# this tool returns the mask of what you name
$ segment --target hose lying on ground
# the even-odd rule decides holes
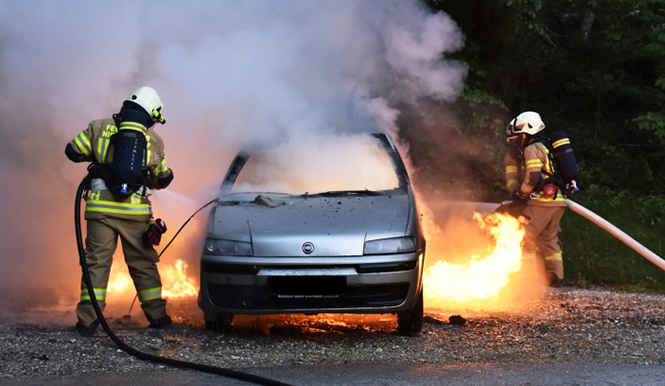
[[[105,319],[94,292],[89,273],[84,250],[81,227],[81,203],[88,184],[85,178],[79,186],[76,193],[75,214],[75,226],[77,247],[84,280],[94,310],[102,327],[111,340],[122,350],[140,359],[154,362],[176,367],[201,371],[225,376],[257,384],[263,385],[290,386],[285,383],[255,375],[230,369],[182,361],[164,357],[148,354],[140,351],[128,345],[118,338],[113,332]]]

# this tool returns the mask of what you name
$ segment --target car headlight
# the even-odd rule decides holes
[[[390,238],[366,241],[364,245],[364,255],[373,254],[383,254],[406,253],[416,251],[416,243],[414,237],[400,237],[396,238]]]
[[[225,255],[248,256],[254,255],[253,254],[251,243],[231,240],[206,238],[204,246],[205,251],[211,254]]]

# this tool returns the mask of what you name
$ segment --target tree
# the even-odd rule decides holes
[[[511,116],[525,110],[537,110],[548,126],[568,130],[585,171],[582,182],[638,192],[646,190],[661,192],[665,191],[665,112],[662,105],[665,100],[665,10],[665,0],[570,0],[562,2],[544,2],[537,0],[507,0],[490,2],[479,0],[428,0],[429,7],[447,12],[459,23],[467,38],[467,45],[458,57],[469,65],[470,71],[465,95],[484,93],[506,105]]]

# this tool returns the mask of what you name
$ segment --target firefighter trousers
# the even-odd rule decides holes
[[[166,316],[166,301],[161,296],[162,287],[161,278],[156,264],[159,260],[159,256],[152,246],[143,240],[146,222],[104,216],[100,218],[87,219],[87,234],[85,242],[85,256],[92,285],[100,307],[103,311],[106,304],[106,292],[114,253],[117,247],[118,236],[120,238],[123,252],[129,273],[134,283],[143,311],[150,322]],[[91,303],[85,282],[81,280],[81,298],[76,310],[79,322],[85,326],[91,325],[97,318]]]
[[[562,247],[559,236],[560,228],[560,221],[565,211],[566,207],[562,206],[546,206],[528,205],[523,213],[529,220],[525,228],[525,233],[523,249],[525,257],[534,259],[537,257],[543,260],[545,269],[548,273],[553,273],[560,279],[564,279],[564,269],[562,257]]]

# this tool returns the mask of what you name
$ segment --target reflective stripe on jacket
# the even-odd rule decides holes
[[[523,178],[520,174],[520,167],[518,164],[518,160],[516,159],[509,152],[504,156],[505,172],[505,177],[506,187],[510,195],[520,186],[520,182]]]
[[[86,202],[86,212],[100,212],[117,214],[138,215],[151,215],[151,206],[149,201],[144,197],[134,193],[127,199],[123,202],[116,201],[110,191],[106,190],[102,190],[94,193],[91,193]]]
[[[110,164],[113,159],[113,146],[111,146],[111,137],[119,131],[113,118],[91,121],[87,128],[74,138],[70,143],[75,151],[82,155],[84,161]],[[123,201],[117,201],[113,195],[107,190],[93,192],[87,200],[86,211],[86,218],[97,213],[104,213],[124,217],[151,216],[151,206],[146,194],[142,196],[135,193]],[[122,122],[121,129],[135,130],[141,132],[146,136],[147,146],[147,164],[148,176],[146,180],[147,187],[153,189],[159,188],[155,180],[167,176],[171,173],[166,163],[164,152],[163,140],[153,129],[134,122]]]
[[[523,156],[524,158],[523,165],[518,165],[518,161],[508,153],[504,158],[505,168],[506,187],[511,195],[514,190],[519,188],[525,195],[531,195],[531,199],[527,202],[530,205],[567,206],[565,195],[559,190],[554,197],[544,197],[541,191],[534,191],[535,186],[543,179],[554,173],[554,168],[549,157],[549,152],[546,146],[540,142],[536,142],[529,145],[524,149]]]

